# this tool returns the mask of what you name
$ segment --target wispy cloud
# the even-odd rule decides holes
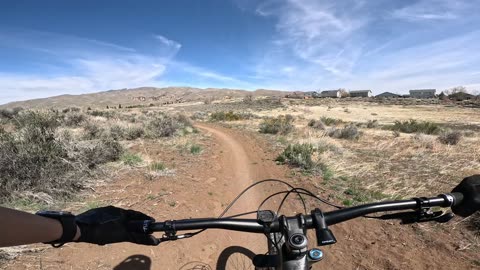
[[[423,0],[415,2],[415,3],[393,11],[391,16],[398,19],[402,19],[410,21],[435,20],[451,20],[459,18],[463,12],[467,11],[471,3],[466,1],[450,0]]]
[[[305,62],[316,65],[324,70],[339,75],[348,75],[357,60],[361,48],[352,46],[362,33],[362,29],[369,20],[364,16],[352,16],[356,12],[362,10],[363,5],[359,2],[347,9],[344,4],[333,4],[329,1],[298,0],[296,1],[270,1],[262,3],[256,10],[257,14],[273,17],[278,20],[276,27],[278,35],[272,43],[280,53],[287,54],[289,53]]]
[[[179,72],[189,73],[191,77],[209,78],[212,84],[219,82],[242,83],[240,81],[228,76],[203,68],[175,60],[175,56],[182,47],[180,43],[158,34],[153,35],[142,42],[150,44],[150,50],[146,51],[97,40],[46,32],[24,30],[20,31],[0,31],[0,47],[32,52],[38,55],[47,55],[48,62],[42,63],[46,66],[51,66],[53,62],[62,65],[56,68],[56,72],[44,72],[38,73],[14,72],[7,70],[0,70],[0,86],[3,90],[0,94],[0,103],[16,100],[20,100],[64,94],[75,94],[100,91],[112,89],[129,88],[144,86],[165,86],[166,82],[164,75],[167,70],[175,70]]]
[[[272,41],[272,48],[266,51],[257,63],[254,70],[258,81],[267,85],[282,86],[297,89],[308,89],[348,87],[353,88],[378,88],[378,90],[406,90],[416,87],[446,87],[462,84],[477,85],[479,81],[468,71],[480,63],[475,47],[480,41],[480,37],[474,28],[464,27],[447,32],[441,28],[427,28],[422,26],[422,20],[456,20],[459,24],[474,20],[473,10],[479,10],[468,0],[452,0],[418,1],[397,3],[377,1],[358,1],[286,0],[284,1],[266,1],[258,5],[254,11],[258,15],[276,19],[277,34]],[[405,20],[415,26],[405,26]]]
[[[182,45],[179,43],[173,40],[169,39],[164,36],[157,34],[152,36],[156,39],[158,40],[166,46],[170,48],[175,48],[173,49],[179,50],[180,49]]]

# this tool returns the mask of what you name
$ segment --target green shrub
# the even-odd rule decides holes
[[[166,168],[165,164],[164,164],[160,162],[153,162],[155,163],[151,163],[148,167],[149,167],[149,170],[154,171],[162,171],[166,169]]]
[[[88,140],[91,140],[100,138],[105,132],[105,130],[104,129],[100,127],[100,123],[94,122],[87,122],[84,126],[84,138]]]
[[[246,120],[252,118],[252,115],[248,113],[236,113],[232,111],[228,111],[230,112],[215,112],[210,115],[210,121],[231,121]]]
[[[446,131],[448,132],[443,132],[442,134],[438,136],[438,140],[442,143],[448,145],[456,145],[461,140],[462,134],[458,131]]]
[[[328,136],[335,138],[344,139],[355,140],[359,139],[359,138],[361,134],[356,126],[352,124],[351,124],[341,129],[338,129],[334,127],[330,129],[327,133]]]
[[[130,127],[125,130],[125,134],[124,135],[126,140],[134,140],[140,138],[145,134],[145,130],[143,128],[139,127]]]
[[[192,123],[190,121],[187,116],[181,115],[174,115],[174,116],[163,114],[154,117],[154,119],[149,122],[147,126],[148,135],[153,138],[165,137],[169,137],[174,135],[178,130],[183,129],[187,127],[192,127]]]
[[[108,118],[109,119],[115,117],[115,112],[111,111],[109,111],[89,110],[88,113],[89,114],[93,116],[100,117]]]
[[[442,129],[441,128],[437,123],[426,121],[422,121],[420,122],[416,120],[412,119],[411,119],[407,121],[395,121],[394,125],[386,126],[385,128],[390,130],[397,131],[405,133],[417,133],[432,134],[436,134],[440,133]]]
[[[309,170],[314,167],[314,163],[312,159],[312,155],[314,152],[314,147],[310,144],[289,144],[284,150],[276,159],[276,161],[284,164],[288,164],[292,166],[299,167],[305,170]]]
[[[61,111],[65,114],[71,112],[80,112],[81,110],[80,108],[76,107],[68,107],[70,108],[66,108]]]
[[[293,122],[294,118],[290,115],[285,115],[287,116],[280,116],[276,118],[272,118],[264,119],[262,123],[260,123],[259,130],[261,133],[274,134],[280,134],[284,135],[289,133],[294,130]]]
[[[143,159],[138,155],[133,153],[127,152],[123,154],[120,159],[125,165],[134,166],[138,165],[143,162]]]
[[[60,126],[60,120],[59,116],[55,113],[46,111],[25,111],[25,112],[18,114],[13,122],[18,129],[25,128],[30,129],[34,129],[38,131],[43,133],[54,130]]]
[[[196,155],[196,154],[200,154],[202,150],[201,146],[199,145],[193,144],[195,145],[191,145],[190,148],[190,153]]]
[[[337,125],[342,123],[344,122],[340,119],[338,119],[327,117],[322,117],[321,116],[320,121],[323,123],[328,126],[335,125]]]

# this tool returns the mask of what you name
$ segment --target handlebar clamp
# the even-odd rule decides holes
[[[164,233],[165,231],[164,237],[168,239],[171,239],[176,238],[176,234],[177,232],[175,228],[175,223],[173,220],[169,220],[164,222]]]

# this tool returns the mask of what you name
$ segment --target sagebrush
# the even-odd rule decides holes
[[[274,134],[280,134],[284,135],[289,133],[293,131],[294,127],[293,123],[294,119],[293,116],[289,115],[284,115],[286,116],[279,116],[275,118],[269,118],[265,119],[260,123],[259,130],[261,133]]]

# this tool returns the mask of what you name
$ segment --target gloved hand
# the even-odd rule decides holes
[[[102,245],[113,243],[128,242],[145,245],[158,245],[159,241],[152,235],[144,233],[132,232],[128,230],[128,222],[148,220],[154,222],[153,218],[142,213],[132,210],[126,210],[112,206],[108,206],[89,210],[77,216],[76,217],[76,222],[81,231],[81,235],[77,242],[84,242]]]

